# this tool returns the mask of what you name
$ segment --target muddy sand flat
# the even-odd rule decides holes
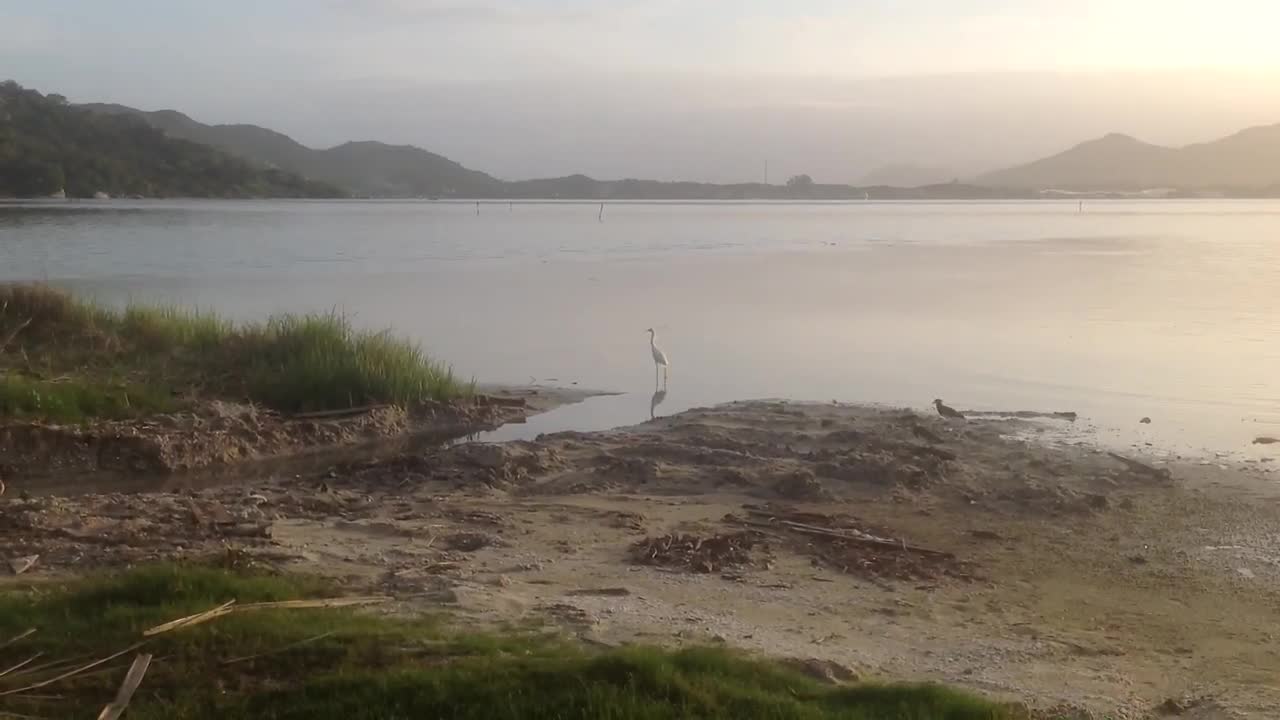
[[[346,578],[354,588],[376,588],[400,598],[399,611],[448,609],[475,622],[534,621],[558,625],[592,643],[724,643],[777,656],[829,661],[862,677],[940,680],[1045,707],[1069,708],[1080,717],[1274,718],[1280,705],[1280,646],[1275,635],[1280,599],[1280,493],[1251,467],[1159,466],[1082,447],[1052,447],[1029,440],[1037,426],[1032,421],[991,419],[950,422],[905,411],[840,405],[746,402],[687,412],[632,428],[596,433],[564,433],[502,445],[468,444],[328,467],[297,477],[253,477],[211,488],[125,494],[26,497],[13,481],[0,503],[0,559],[39,558],[24,574],[0,582],[23,582],[152,560],[216,555]]]

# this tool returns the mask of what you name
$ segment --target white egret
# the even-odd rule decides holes
[[[656,346],[656,334],[654,329],[650,328],[646,331],[651,335],[651,346],[652,354],[655,364],[655,377],[656,379],[658,367],[662,367],[662,373],[664,381],[666,380],[669,367],[669,362],[665,353]]]
[[[952,419],[965,419],[964,415],[958,411],[944,404],[941,399],[935,399],[933,402],[938,412],[943,418]]]

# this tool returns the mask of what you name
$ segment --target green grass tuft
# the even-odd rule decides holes
[[[0,414],[64,420],[144,415],[165,408],[160,398],[197,396],[257,402],[282,411],[329,410],[375,403],[407,405],[432,400],[447,400],[468,394],[472,387],[457,380],[449,367],[430,359],[418,345],[383,332],[356,330],[345,316],[335,313],[275,316],[262,323],[237,324],[210,312],[173,307],[132,305],[119,311],[94,305],[43,285],[4,285],[0,287],[0,377]],[[54,387],[53,379],[63,382],[69,377],[65,387]]]
[[[456,396],[465,390],[454,378],[450,369],[429,359],[416,344],[391,336],[389,332],[362,332],[354,330],[346,318],[335,313],[324,315],[285,315],[270,319],[264,325],[251,328],[244,334],[248,342],[256,347],[248,354],[253,363],[249,378],[249,388],[252,396],[273,407],[295,411],[347,407],[369,401],[393,402],[405,404],[424,399],[445,399]]]
[[[37,380],[11,375],[0,375],[0,416],[38,418],[71,423],[81,422],[90,417],[114,419],[174,410],[175,405],[169,393],[161,388],[136,384],[105,381],[88,382],[73,378],[56,382]]]
[[[636,720],[695,718],[806,720],[1001,720],[1015,716],[1009,710],[964,693],[932,685],[861,685],[838,688],[822,685],[781,666],[721,649],[702,648],[671,651],[642,646],[596,653],[553,636],[515,631],[499,635],[460,635],[447,631],[436,618],[402,619],[349,609],[262,611],[234,614],[156,638],[141,650],[157,656],[127,714],[133,720],[251,718],[327,720],[415,720],[421,718]],[[0,594],[0,644],[33,626],[40,631],[0,650],[0,668],[9,667],[39,652],[46,661],[80,656],[86,662],[130,646],[146,628],[236,599],[242,603],[336,594],[321,580],[241,573],[189,565],[162,565],[133,570],[121,576]],[[105,666],[105,671],[69,679],[41,690],[57,698],[5,697],[7,711],[45,717],[91,717],[110,700],[132,657],[127,655]],[[28,677],[0,676],[0,692],[55,673],[51,670]],[[263,653],[263,657],[242,662],[226,661]]]
[[[132,341],[137,350],[145,352],[172,352],[176,349],[192,352],[214,352],[236,333],[235,326],[230,322],[210,312],[184,309],[176,306],[152,306],[130,305],[118,316],[107,316],[107,323],[118,327],[119,335]]]

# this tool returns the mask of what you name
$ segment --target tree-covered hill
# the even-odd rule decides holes
[[[207,125],[174,110],[148,112],[121,105],[107,104],[88,104],[81,107],[105,114],[136,117],[171,136],[216,147],[261,165],[278,168],[337,185],[358,196],[375,197],[503,197],[503,182],[485,173],[469,169],[450,159],[417,147],[371,141],[349,142],[328,149],[315,149],[302,145],[287,135],[259,126],[242,124]]]
[[[100,192],[115,196],[244,198],[249,197],[339,197],[346,193],[332,184],[307,180],[295,173],[277,169],[262,168],[219,149],[170,137],[140,119],[122,115],[107,115],[72,106],[61,95],[44,95],[9,81],[0,83],[0,197],[44,197],[64,191],[68,197],[91,197]]]

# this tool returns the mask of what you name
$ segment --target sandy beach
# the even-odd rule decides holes
[[[154,560],[215,556],[342,578],[348,586],[393,594],[397,612],[447,611],[486,625],[535,622],[558,626],[589,643],[723,644],[804,661],[817,672],[868,678],[940,680],[1071,717],[1264,718],[1280,703],[1280,660],[1270,630],[1280,595],[1280,570],[1271,558],[1280,520],[1277,491],[1256,466],[1176,464],[1051,442],[1055,420],[987,418],[951,422],[923,412],[865,406],[756,401],[696,409],[633,427],[594,433],[558,433],[531,442],[454,444],[238,478],[206,487],[185,487],[181,476],[149,491],[47,494],[12,483],[0,503],[0,557],[40,557],[24,574],[0,581],[24,583]]]

